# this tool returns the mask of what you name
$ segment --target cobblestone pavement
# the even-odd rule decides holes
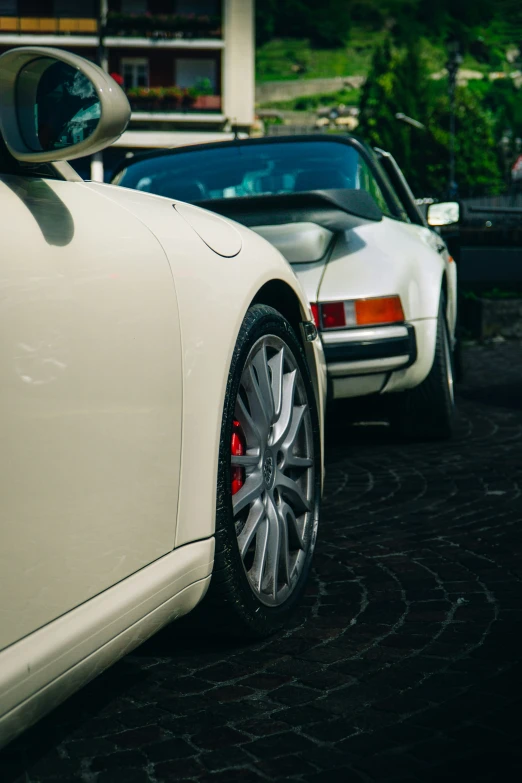
[[[522,781],[522,497],[522,344],[507,343],[488,347],[469,347],[465,355],[466,379],[459,394],[459,435],[449,444],[396,444],[385,427],[339,424],[341,410],[330,421],[327,479],[320,542],[304,608],[289,631],[267,642],[242,646],[181,637],[175,624],[116,665],[6,749],[0,760],[1,782],[82,781],[86,783],[188,781],[235,783],[288,780],[304,783],[378,781]]]

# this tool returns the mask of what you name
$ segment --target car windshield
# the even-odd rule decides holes
[[[213,199],[234,198],[267,194],[281,194],[321,189],[340,189],[345,188],[370,190],[368,183],[369,168],[355,148],[343,143],[324,141],[307,141],[239,145],[197,150],[154,157],[135,162],[124,169],[113,179],[114,184],[185,201],[194,202]]]

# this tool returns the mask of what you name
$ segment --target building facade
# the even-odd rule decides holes
[[[100,63],[126,91],[132,110],[132,118],[128,129],[114,146],[92,160],[80,160],[76,166],[84,176],[102,180],[104,167],[106,180],[118,159],[140,150],[231,138],[234,132],[248,133],[254,121],[254,0],[0,0],[0,53],[14,46],[41,45],[63,48]]]

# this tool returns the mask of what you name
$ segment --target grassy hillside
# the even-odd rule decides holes
[[[268,81],[323,78],[359,75],[367,75],[375,48],[382,42],[385,36],[385,31],[374,32],[363,28],[354,28],[346,47],[333,49],[318,49],[312,47],[309,40],[285,38],[272,40],[259,47],[256,54],[256,82],[261,83]],[[511,72],[515,66],[504,56],[511,49],[507,45],[505,49],[496,59],[493,66],[485,62],[481,62],[469,53],[465,54],[461,67],[486,73],[491,70]],[[445,65],[447,54],[443,46],[426,38],[421,38],[422,54],[430,71],[435,72],[440,71]]]
[[[317,49],[312,47],[308,39],[276,39],[268,42],[257,49],[256,58],[256,80],[260,82],[304,78],[327,78],[341,76],[367,74],[375,46],[382,42],[384,34],[361,29],[352,35],[350,41],[345,48],[329,49]]]

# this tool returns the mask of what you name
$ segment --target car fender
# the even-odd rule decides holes
[[[213,535],[215,527],[216,483],[223,407],[232,354],[243,319],[250,305],[264,285],[275,280],[282,281],[297,299],[302,321],[313,321],[308,301],[291,267],[277,250],[258,235],[241,225],[190,205],[182,204],[179,214],[174,207],[182,202],[115,186],[84,183],[83,187],[90,187],[129,210],[151,230],[162,245],[171,267],[177,294],[180,319],[183,373],[183,408],[182,465],[176,546]],[[240,234],[241,248],[232,258],[220,255],[207,244],[185,218],[192,213],[187,210],[192,210],[198,225],[206,219],[218,220]],[[316,394],[320,421],[323,417],[326,387],[323,352],[319,339],[306,344],[308,361]]]
[[[437,317],[441,289],[445,268],[445,261],[430,242],[430,230],[385,217],[379,222],[365,224],[339,235],[321,281],[318,294],[319,301],[330,301],[374,297],[396,294],[400,295],[406,321]]]

